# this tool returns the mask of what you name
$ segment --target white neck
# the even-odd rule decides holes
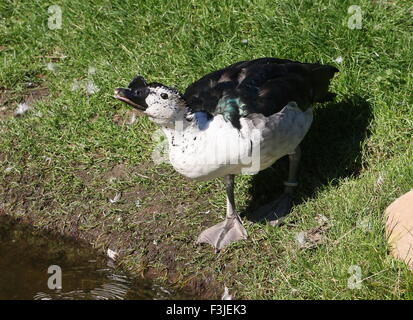
[[[179,114],[176,118],[174,122],[162,125],[161,128],[167,137],[170,144],[174,142],[173,141],[177,136],[182,137],[182,134],[188,134],[194,136],[198,135],[201,131],[206,129],[209,121],[208,121],[206,113],[202,112],[198,112],[193,114],[188,119],[185,112]]]

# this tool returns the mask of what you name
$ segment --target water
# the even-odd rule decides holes
[[[187,297],[159,286],[154,285],[149,281],[141,279],[137,280],[115,269],[111,260],[99,254],[87,246],[74,241],[64,240],[59,237],[40,232],[26,225],[22,225],[5,216],[0,216],[0,300],[23,299],[47,300],[52,299],[94,299],[180,299]],[[53,274],[48,274],[48,269],[52,264],[61,267],[62,281],[61,289],[51,290],[48,286],[48,280]]]

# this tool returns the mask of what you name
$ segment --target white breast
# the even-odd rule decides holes
[[[210,121],[203,125],[203,131],[196,127],[191,127],[179,132],[175,131],[168,136],[169,144],[169,158],[171,163],[178,172],[190,178],[201,180],[206,180],[230,174],[254,174],[268,167],[283,156],[292,153],[302,140],[310,127],[312,120],[312,109],[302,112],[295,103],[291,103],[269,118],[257,113],[241,119],[241,131],[234,128],[230,122],[225,121],[221,115],[217,115]]]

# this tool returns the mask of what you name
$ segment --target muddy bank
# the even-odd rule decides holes
[[[216,278],[222,273],[212,269],[211,260],[222,259],[214,255],[212,248],[195,246],[197,230],[213,222],[204,215],[202,225],[197,225],[193,215],[201,216],[199,212],[194,213],[188,210],[191,204],[184,199],[173,199],[173,191],[167,197],[163,191],[143,186],[145,181],[156,179],[155,175],[149,173],[143,174],[135,168],[130,168],[123,164],[115,166],[99,173],[85,168],[73,168],[69,184],[62,190],[50,189],[54,179],[60,179],[50,174],[47,169],[27,165],[24,170],[4,166],[0,167],[3,175],[0,180],[0,214],[12,216],[20,221],[55,234],[87,242],[102,253],[106,253],[109,248],[118,254],[117,265],[133,274],[154,280],[160,284],[169,285],[176,289],[185,290],[186,294],[207,299],[217,299],[222,295],[223,283]],[[123,188],[109,187],[112,182],[124,183],[133,177],[144,181],[134,186],[129,182]],[[193,187],[189,182],[182,187],[189,196]],[[8,155],[2,153],[0,157],[0,161],[7,162]],[[195,197],[194,200],[202,204],[206,200]],[[200,265],[205,267],[199,268],[200,259],[205,260]],[[166,174],[174,174],[166,169]]]
[[[0,250],[2,257],[0,261],[0,300],[18,300],[22,299],[37,300],[114,300],[137,299],[149,300],[154,299],[182,299],[189,298],[163,287],[154,285],[146,279],[131,278],[128,274],[114,267],[112,260],[92,249],[85,242],[54,235],[29,226],[7,216],[0,214]],[[60,281],[50,281],[53,272],[60,272]],[[50,284],[59,286],[59,288],[50,288]]]

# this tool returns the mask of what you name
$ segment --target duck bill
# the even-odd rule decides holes
[[[116,90],[115,88],[114,98],[115,98],[130,105],[136,109],[140,110],[141,111],[145,111],[148,107],[143,97],[136,95],[134,91],[129,89],[123,88],[117,88]]]

